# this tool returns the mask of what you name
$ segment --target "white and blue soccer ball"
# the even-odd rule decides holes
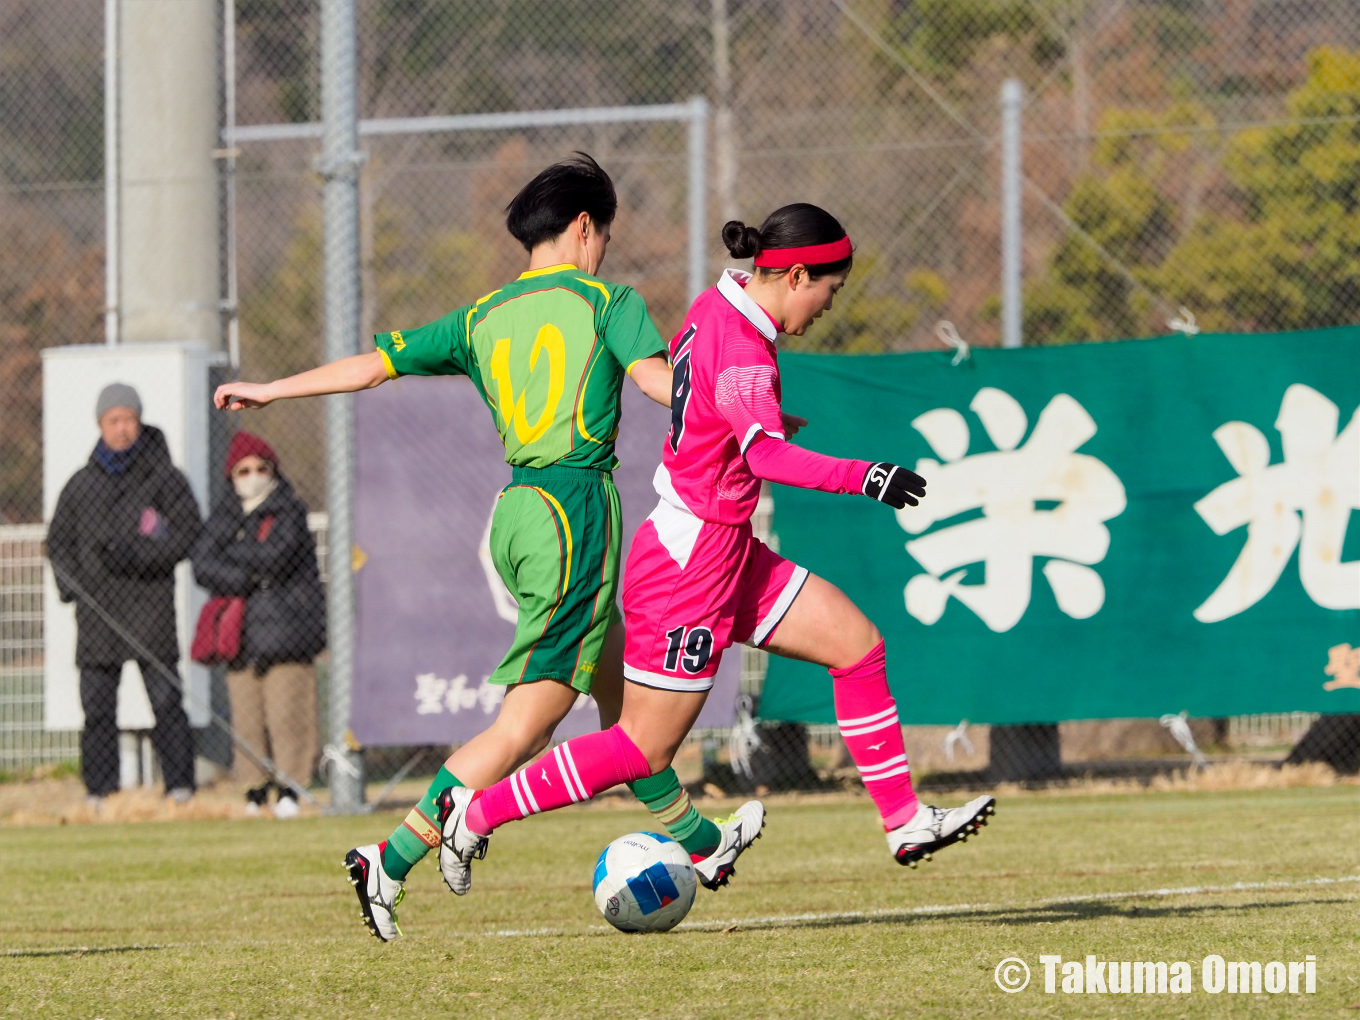
[[[597,859],[593,879],[593,892],[596,905],[609,923],[624,932],[665,932],[677,925],[691,909],[697,890],[696,874],[688,853],[675,841],[667,836],[648,832],[636,832],[618,838],[607,846]]]

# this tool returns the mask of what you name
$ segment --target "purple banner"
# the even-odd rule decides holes
[[[362,564],[356,575],[357,629],[351,730],[364,745],[444,744],[466,741],[494,720],[505,688],[485,683],[511,642],[515,606],[491,565],[486,536],[498,492],[510,481],[510,470],[486,408],[469,379],[413,377],[356,395],[355,540]],[[657,503],[651,483],[668,423],[668,413],[625,382],[623,423],[617,445],[621,468],[614,473],[622,504],[625,560],[631,536]],[[729,726],[734,721],[741,655],[734,649],[726,657],[697,726]],[[557,732],[560,738],[598,729],[594,700],[581,698]]]

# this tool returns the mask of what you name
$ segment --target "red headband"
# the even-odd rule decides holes
[[[784,248],[764,249],[755,256],[754,265],[759,268],[788,268],[798,264],[809,265],[821,265],[841,261],[851,256],[853,250],[850,238],[846,236],[831,243],[798,247]]]

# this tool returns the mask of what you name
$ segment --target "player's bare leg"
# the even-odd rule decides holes
[[[440,831],[439,867],[447,887],[456,894],[463,895],[471,889],[470,862],[486,854],[486,839],[468,830],[463,820],[475,789],[505,777],[547,747],[555,730],[580,695],[568,684],[547,680],[514,685],[507,692],[496,720],[489,728],[454,752],[445,763],[445,771],[462,781],[434,797],[435,819]]]
[[[489,785],[509,774],[547,747],[556,728],[569,712],[579,696],[579,692],[567,684],[551,680],[541,680],[531,683],[516,684],[508,689],[497,716],[489,727],[454,751],[446,760],[445,768],[466,786],[476,789]]]
[[[827,666],[833,678],[837,721],[846,744],[883,819],[890,850],[898,862],[914,867],[921,859],[930,860],[934,852],[977,833],[995,810],[994,797],[979,797],[961,807],[946,810],[919,803],[913,790],[896,704],[887,685],[885,644],[877,629],[844,593],[824,579],[811,575],[765,647],[774,653]]]
[[[707,692],[678,692],[661,690],[630,682],[626,687],[621,727],[643,752],[655,775],[663,767],[668,775],[674,775],[669,766],[680,745],[691,730],[707,698]],[[743,804],[730,816],[716,820],[715,843],[706,853],[691,853],[699,881],[707,888],[714,890],[726,885],[734,874],[736,860],[760,835],[765,823],[765,808],[759,800],[752,800]],[[637,794],[641,785],[654,780],[645,780],[630,784]]]
[[[653,774],[669,767],[679,747],[693,726],[707,699],[708,691],[673,691],[627,683],[619,725],[646,758]]]
[[[543,681],[511,687],[492,726],[450,756],[444,768],[469,788],[483,788],[513,772],[547,747],[553,732],[572,707],[578,694],[564,684]],[[715,823],[698,813],[672,770],[663,766],[648,777],[628,784],[632,791],[691,856],[702,879],[711,871],[714,876],[709,888],[726,882],[731,873],[730,862],[751,840],[741,840],[741,826],[750,831],[753,821],[752,810]],[[435,820],[441,830],[440,869],[450,890],[463,895],[470,886],[470,864],[475,854],[484,852],[485,844],[466,831],[462,821],[472,794],[451,787],[435,799]],[[625,636],[622,624],[615,624],[607,634],[591,690],[597,703],[602,731],[618,721],[624,704],[622,657]],[[763,809],[759,810],[755,833],[763,822]],[[727,844],[740,845],[734,853]]]
[[[647,778],[630,783],[629,788],[653,816],[690,855],[703,884],[710,889],[725,884],[732,871],[724,863],[731,852],[723,847],[741,841],[729,831],[741,821],[736,814],[726,819],[709,819],[698,812],[672,769],[665,769]],[[624,698],[623,652],[625,641],[625,627],[620,622],[609,630],[592,689],[598,707],[601,731],[619,722]],[[749,830],[751,810],[746,810],[746,824]],[[757,804],[761,818],[763,823],[763,807]],[[719,871],[727,870],[718,882]]]
[[[490,727],[451,753],[444,767],[470,788],[482,788],[506,776],[546,748],[554,731],[574,705],[579,693],[564,684],[548,681],[515,685],[508,690],[497,718]],[[590,693],[597,705],[601,730],[617,723],[622,708],[624,627],[621,623],[609,628]]]
[[[836,586],[814,574],[809,575],[800,592],[764,647],[772,653],[834,669],[847,669],[868,655],[882,639],[877,629],[862,611]]]
[[[439,834],[439,867],[447,887],[457,895],[466,895],[471,885],[470,861],[485,855],[486,839],[467,830],[463,820],[475,790],[503,778],[547,747],[556,728],[581,695],[570,685],[548,679],[510,686],[494,723],[454,752],[445,762],[444,770],[456,783],[435,796],[433,818]]]
[[[445,762],[445,768],[466,786],[476,789],[485,787],[511,773],[547,747],[556,728],[571,710],[580,694],[574,688],[554,680],[510,686],[492,725],[454,751]],[[622,655],[624,635],[623,624],[617,624],[608,631],[591,692],[598,706],[601,730],[618,721],[623,699]]]

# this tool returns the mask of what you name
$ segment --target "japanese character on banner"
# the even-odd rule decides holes
[[[415,697],[417,704],[416,714],[441,714],[443,710],[443,699],[450,682],[433,674],[420,674],[415,679],[416,686]]]
[[[479,685],[470,685],[465,673],[448,680],[428,672],[415,677],[416,688],[414,696],[417,702],[416,714],[457,714],[463,711],[478,708],[485,714],[493,713],[504,698],[505,686],[489,683],[485,677]]]
[[[1293,384],[1285,391],[1275,426],[1281,436],[1283,463],[1271,465],[1269,440],[1254,425],[1234,420],[1219,426],[1212,435],[1238,477],[1220,485],[1193,505],[1196,511],[1217,536],[1247,525],[1247,539],[1225,579],[1194,612],[1195,619],[1207,623],[1220,621],[1247,610],[1273,589],[1297,547],[1300,581],[1311,601],[1326,609],[1360,609],[1360,561],[1340,561],[1352,510],[1360,508],[1360,407],[1340,435],[1338,405],[1307,385]]]
[[[1043,410],[1028,440],[1021,446],[1029,422],[1019,403],[1006,392],[990,387],[980,389],[970,404],[997,450],[969,455],[970,431],[964,415],[951,408],[936,408],[911,422],[944,463],[922,457],[915,469],[927,479],[930,496],[919,506],[897,510],[898,522],[910,534],[920,534],[957,515],[981,509],[981,516],[937,529],[906,543],[906,549],[928,572],[911,577],[904,591],[907,612],[924,624],[933,625],[940,619],[951,596],[961,602],[995,632],[1007,632],[1021,620],[1031,600],[1034,558],[1046,558],[1042,571],[1062,612],[1075,619],[1087,619],[1102,609],[1105,597],[1104,583],[1092,566],[1105,558],[1111,537],[1103,522],[1122,514],[1127,503],[1124,485],[1111,469],[1096,457],[1074,452],[1096,434],[1096,423],[1078,401],[1066,394],[1055,395]],[[964,584],[972,564],[982,564],[981,580]]]

